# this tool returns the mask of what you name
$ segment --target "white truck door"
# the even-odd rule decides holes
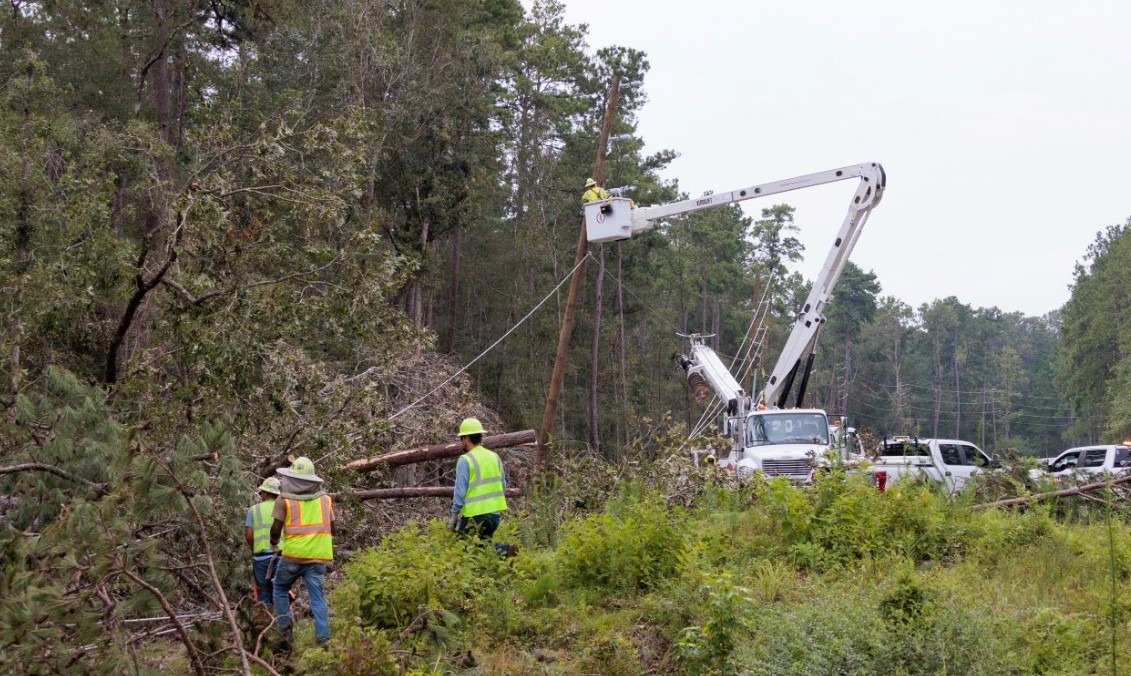
[[[966,484],[974,473],[978,472],[980,468],[988,465],[988,460],[982,452],[971,444],[947,442],[939,444],[940,455],[950,476],[954,490],[959,490]]]
[[[1114,459],[1109,457],[1113,453],[1113,449],[1109,447],[1084,448],[1081,456],[1079,466],[1082,471],[1088,474],[1101,474],[1113,466]]]
[[[1071,449],[1056,457],[1054,461],[1049,465],[1048,474],[1053,477],[1053,480],[1059,482],[1065,474],[1071,474],[1077,467],[1080,461],[1081,449]]]
[[[944,473],[943,481],[951,491],[955,491],[961,488],[970,474],[964,468],[964,462],[960,448],[957,444],[949,443],[938,443],[938,449]]]

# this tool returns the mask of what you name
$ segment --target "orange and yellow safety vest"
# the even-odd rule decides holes
[[[283,556],[297,559],[332,560],[332,533],[333,511],[331,499],[327,494],[315,499],[303,500],[285,498],[286,516],[284,521],[282,549]]]

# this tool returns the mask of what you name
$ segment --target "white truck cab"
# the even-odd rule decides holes
[[[748,414],[745,421],[743,451],[720,459],[719,464],[742,476],[748,476],[760,471],[767,476],[787,476],[794,481],[806,481],[811,479],[816,461],[830,449],[836,438],[831,433],[826,412],[819,409],[776,409],[754,411]]]
[[[872,475],[878,484],[883,484],[881,477],[888,483],[902,476],[920,476],[943,484],[952,492],[960,490],[973,475],[990,467],[992,459],[973,443],[954,439],[921,439],[910,437],[892,437],[884,440],[877,451],[878,455],[866,471]]]
[[[1066,450],[1051,460],[1045,470],[1034,470],[1031,475],[1035,478],[1044,475],[1051,475],[1055,481],[1062,481],[1064,477],[1077,474],[1096,475],[1106,473],[1120,473],[1131,467],[1131,447],[1120,444],[1078,447]]]

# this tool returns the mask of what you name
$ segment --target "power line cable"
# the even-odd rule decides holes
[[[483,357],[491,351],[516,330],[553,297],[566,281],[570,279],[592,254],[587,254],[568,274],[562,278],[548,294],[524,316],[493,343],[464,366],[434,388],[391,416],[387,420],[392,421],[412,409],[460,375],[465,372]]]

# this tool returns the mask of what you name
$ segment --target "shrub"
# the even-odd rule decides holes
[[[365,625],[381,628],[403,628],[425,611],[447,611],[463,617],[473,609],[477,598],[487,590],[493,588],[506,573],[507,567],[491,546],[476,540],[455,537],[438,521],[432,521],[425,530],[413,523],[385,538],[379,546],[357,555],[345,569],[345,581],[335,593],[335,601],[348,615],[355,614]]]
[[[337,676],[347,674],[371,674],[377,676],[399,676],[402,672],[401,666],[393,657],[391,644],[385,632],[373,629],[347,625],[333,635],[330,642],[326,647],[304,652],[302,656],[302,665],[304,672],[316,676]]]
[[[610,512],[588,517],[567,525],[558,550],[558,564],[563,580],[570,584],[628,591],[649,589],[675,572],[678,559],[685,546],[684,540],[675,523],[678,517],[655,498],[640,500],[632,500],[610,506]]]
[[[749,636],[752,624],[749,618],[749,612],[752,606],[748,590],[736,585],[730,575],[724,573],[718,576],[708,576],[700,588],[700,597],[706,599],[708,621],[704,625],[687,627],[676,645],[680,662],[687,673],[727,673],[731,671],[729,662],[737,641]]]

